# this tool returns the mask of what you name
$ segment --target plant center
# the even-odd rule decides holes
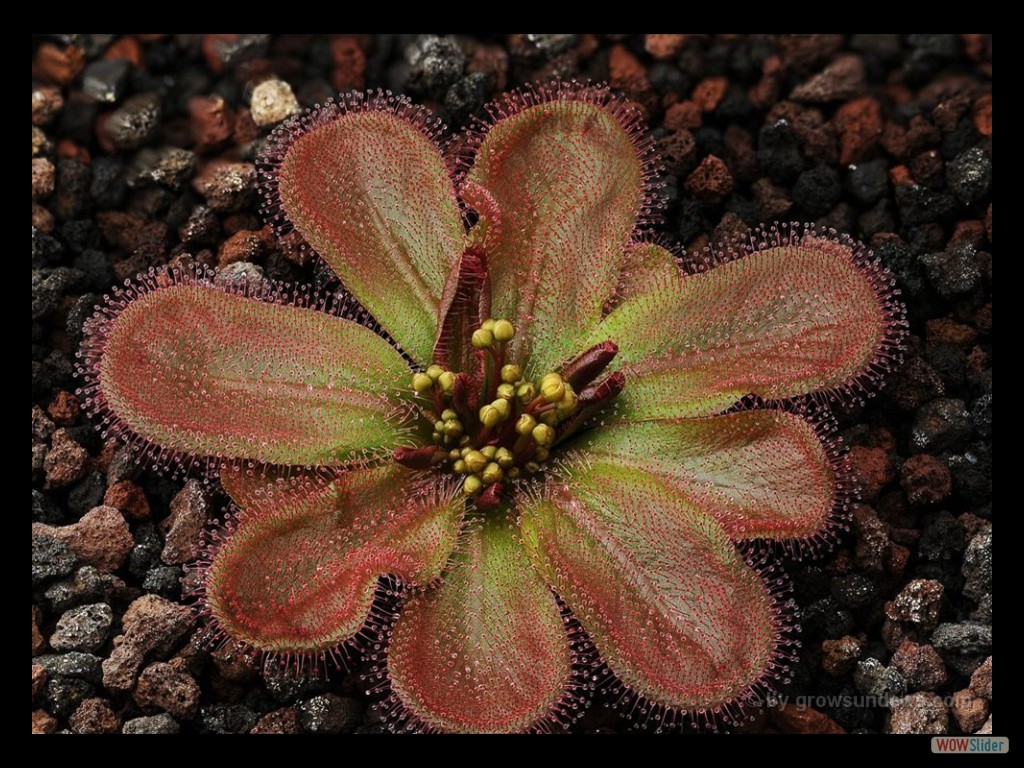
[[[452,371],[435,364],[412,376],[412,388],[425,416],[433,423],[432,443],[418,448],[401,448],[394,451],[397,462],[418,469],[438,468],[461,477],[464,495],[475,498],[478,507],[495,506],[511,482],[540,472],[555,446],[585,427],[594,415],[622,391],[625,377],[616,372],[595,383],[597,377],[614,357],[618,349],[611,341],[596,345],[565,365],[560,371],[550,371],[533,380],[525,376],[522,366],[506,358],[507,345],[515,336],[515,326],[507,319],[488,319],[472,333],[471,342],[476,351],[477,368],[473,373]]]

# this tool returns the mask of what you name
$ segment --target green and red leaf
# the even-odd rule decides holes
[[[679,493],[691,508],[713,516],[732,539],[806,539],[824,531],[835,507],[839,486],[828,450],[813,426],[802,417],[776,409],[761,409],[696,419],[613,424],[584,435],[574,444],[597,461],[632,471],[648,473]]]
[[[902,318],[890,286],[888,273],[860,253],[851,242],[786,231],[740,257],[701,273],[683,277],[669,264],[660,280],[645,271],[640,283],[591,335],[591,342],[611,338],[621,346],[617,363],[629,379],[615,419],[636,420],[702,416],[723,411],[747,394],[773,400],[846,388],[890,365],[902,333]]]
[[[313,654],[341,646],[364,626],[379,576],[389,573],[411,584],[427,584],[440,575],[457,539],[464,504],[460,497],[435,485],[417,485],[415,474],[395,465],[381,468],[343,472],[332,482],[304,480],[265,490],[260,499],[242,511],[237,526],[214,553],[205,581],[204,606],[220,628],[231,637],[257,649],[284,654]]]
[[[774,601],[761,577],[745,562],[718,523],[652,475],[596,461],[571,471],[562,485],[553,485],[543,498],[521,502],[523,541],[540,573],[573,610],[609,667],[628,687],[654,704],[677,709],[712,708],[742,697],[765,676],[776,655],[779,638]]]
[[[518,333],[512,344],[512,358],[528,361],[532,372],[550,371],[575,349],[601,319],[602,307],[616,287],[625,248],[645,203],[650,143],[637,137],[637,114],[623,102],[598,89],[582,89],[562,84],[551,88],[518,92],[492,108],[493,123],[481,140],[464,184],[468,198],[488,201],[477,210],[483,227],[487,226],[494,316],[508,318],[516,324]]]
[[[405,709],[427,730],[486,733],[522,732],[546,718],[567,694],[572,670],[570,643],[555,598],[534,571],[510,522],[494,517],[469,530],[440,586],[408,600],[394,626],[388,660],[392,688]]]
[[[270,303],[230,293],[201,283],[183,283],[155,289],[134,299],[97,330],[95,372],[98,400],[92,407],[109,411],[121,426],[163,449],[202,456],[251,459],[267,463],[301,465],[340,465],[398,445],[406,430],[396,388],[408,375],[408,366],[387,342],[360,324],[310,309]]]
[[[445,282],[465,244],[465,232],[452,181],[434,137],[434,125],[424,113],[400,98],[378,95],[345,97],[277,130],[262,160],[268,181],[266,193],[271,206],[315,248],[348,289],[416,362],[428,364],[438,329],[438,319]]]

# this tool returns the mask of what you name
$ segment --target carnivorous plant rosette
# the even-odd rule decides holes
[[[297,232],[336,274],[360,308],[337,309],[279,287],[254,288],[180,271],[154,273],[115,295],[91,322],[84,352],[88,404],[108,428],[175,460],[205,457],[219,463],[223,486],[239,508],[206,556],[201,601],[217,634],[283,660],[324,659],[383,625],[390,720],[395,727],[464,732],[523,731],[571,719],[599,667],[646,713],[671,720],[693,712],[731,713],[785,672],[790,619],[747,541],[813,542],[826,536],[846,493],[837,455],[812,421],[787,404],[816,393],[859,392],[889,366],[898,350],[903,318],[886,272],[850,240],[803,227],[770,227],[682,269],[672,253],[642,237],[656,202],[653,145],[637,112],[605,89],[561,83],[512,93],[489,108],[490,120],[444,147],[430,114],[391,94],[350,95],[292,120],[273,134],[261,160],[266,212],[280,234]],[[375,601],[385,575],[406,589],[393,626]]]

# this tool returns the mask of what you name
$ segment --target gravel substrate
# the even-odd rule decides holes
[[[662,231],[690,249],[775,219],[817,222],[863,239],[893,272],[909,308],[910,331],[904,363],[879,398],[841,408],[838,418],[864,491],[838,548],[819,559],[787,563],[800,613],[802,647],[785,703],[757,712],[744,730],[802,732],[991,733],[992,126],[991,35],[713,36],[670,35],[346,36],[201,35],[34,35],[32,91],[32,733],[336,733],[381,731],[356,658],[353,671],[303,677],[198,647],[191,610],[180,602],[183,567],[193,557],[204,526],[218,517],[224,500],[195,477],[171,477],[143,468],[85,417],[74,393],[73,363],[84,320],[110,285],[157,265],[195,261],[229,270],[238,279],[272,278],[330,289],[332,277],[286,240],[278,240],[259,217],[254,159],[273,125],[340,90],[382,87],[409,93],[458,129],[500,90],[555,77],[606,80],[644,107],[663,151],[668,209]],[[628,727],[601,693],[575,730],[612,732]]]

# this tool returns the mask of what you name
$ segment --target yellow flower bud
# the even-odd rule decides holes
[[[464,474],[467,469],[465,462],[461,459],[458,460],[453,463],[453,471],[458,474]]]
[[[471,342],[474,347],[479,349],[483,349],[491,347],[493,342],[493,334],[489,331],[482,328],[473,332],[471,339]]]
[[[490,405],[499,413],[501,420],[506,419],[510,413],[511,409],[509,402],[503,399],[496,399]]]
[[[486,427],[490,428],[495,426],[501,422],[501,415],[492,405],[488,404],[480,408],[479,415],[480,422]]]
[[[495,460],[500,468],[505,469],[512,467],[514,460],[513,454],[506,447],[499,447],[495,453]]]
[[[481,329],[485,330],[489,332],[493,332],[495,325],[495,320],[488,318],[481,324]]]
[[[461,453],[458,448],[454,448],[449,452],[448,457],[453,462],[461,458]]]
[[[492,332],[494,339],[500,342],[506,342],[511,340],[515,335],[515,329],[512,323],[505,319],[500,319],[495,322]]]
[[[533,383],[528,382],[519,386],[517,390],[517,396],[524,405],[532,401],[536,395],[536,389]]]
[[[491,462],[482,470],[481,479],[485,485],[491,485],[501,480],[503,475],[502,469],[500,467],[496,462]]]
[[[504,383],[497,387],[496,392],[497,396],[502,399],[507,401],[512,399],[515,395],[515,388],[512,384]]]
[[[455,374],[450,371],[443,371],[438,378],[438,384],[443,392],[450,392],[453,386],[455,378]]]
[[[520,366],[513,364],[505,364],[501,370],[501,375],[502,381],[508,384],[514,384],[522,378],[522,371]]]
[[[540,391],[546,402],[551,403],[555,403],[561,401],[565,393],[565,384],[560,375],[556,373],[548,373],[542,379],[540,385]]]
[[[548,459],[550,455],[550,451],[546,448],[538,448],[535,453],[534,457],[537,462],[544,462]]]
[[[516,422],[515,428],[516,432],[521,435],[529,435],[537,424],[536,420],[532,415],[523,413]]]
[[[432,381],[437,381],[440,376],[445,370],[439,365],[434,364],[429,366],[426,370],[426,374]]]
[[[450,408],[444,410],[441,416],[442,420],[447,421],[454,420],[458,418],[457,412]]]
[[[433,388],[433,380],[426,373],[415,373],[412,378],[412,386],[414,390],[419,393],[423,393]]]
[[[465,495],[473,495],[479,492],[483,486],[481,479],[475,475],[470,475],[465,480],[463,486],[463,491]]]
[[[458,419],[453,419],[445,422],[443,431],[445,435],[455,438],[461,436],[463,431],[463,425]]]
[[[495,445],[487,445],[482,448],[481,452],[488,460],[492,460],[495,458],[497,449]]]
[[[520,474],[520,469],[517,467],[512,467],[506,471],[506,477],[510,480],[515,480],[519,478]]]
[[[533,474],[540,470],[540,465],[536,462],[531,461],[526,464],[524,468],[528,473]]]
[[[532,431],[533,440],[540,446],[545,446],[550,444],[553,440],[555,435],[554,430],[552,427],[546,424],[538,424]]]
[[[479,451],[474,450],[467,453],[463,460],[468,471],[474,473],[478,472],[484,468],[488,463],[488,459]]]
[[[554,426],[559,422],[557,410],[548,410],[541,414],[539,418],[540,421],[550,426]]]
[[[445,425],[444,421],[439,420],[434,423],[433,428],[434,426],[434,431],[439,432],[443,432]]]
[[[439,443],[441,442],[444,436],[441,432],[435,430],[432,434],[432,438],[434,442]]]

